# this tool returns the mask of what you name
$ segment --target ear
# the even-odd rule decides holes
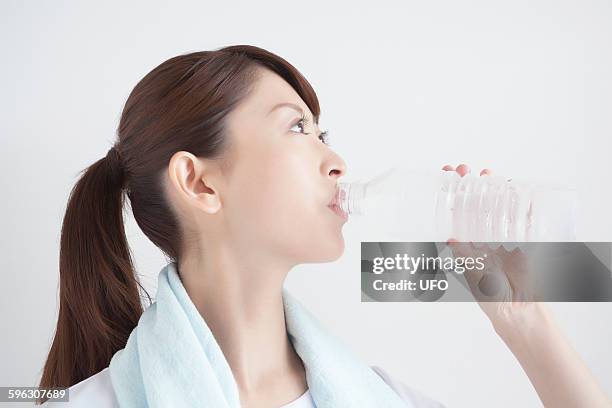
[[[219,174],[216,163],[208,160],[199,158],[188,152],[184,151],[179,151],[174,154],[169,163],[168,171],[170,187],[175,189],[178,196],[183,200],[207,213],[212,214],[216,213],[221,207],[221,202],[218,189],[215,186],[218,180]]]

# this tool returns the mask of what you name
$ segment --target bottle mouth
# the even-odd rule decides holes
[[[364,194],[364,187],[363,183],[353,182],[355,183],[347,182],[338,183],[338,189],[336,203],[340,210],[348,215],[357,214],[362,214],[361,201]]]

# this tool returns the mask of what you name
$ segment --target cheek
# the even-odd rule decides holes
[[[313,182],[315,175],[299,183],[294,177],[286,182],[279,180],[270,188],[271,193],[266,208],[259,208],[260,220],[266,242],[276,249],[279,253],[292,259],[297,263],[316,262],[323,262],[335,260],[343,253],[344,245],[341,223],[321,198],[321,184],[315,186]]]
[[[233,178],[228,199],[230,221],[239,220],[237,227],[248,226],[253,229],[258,229],[260,234],[270,233],[279,234],[285,229],[292,229],[312,216],[314,205],[318,192],[314,191],[313,178],[317,176],[312,171],[308,171],[305,166],[300,164],[297,158],[285,157],[279,160],[281,154],[265,159],[261,158],[258,162],[241,168]]]
[[[234,233],[250,245],[254,243],[270,248],[282,255],[290,257],[298,262],[318,262],[334,260],[340,256],[344,248],[344,243],[340,223],[326,206],[321,177],[311,163],[286,153],[278,158],[242,169],[241,176],[235,178],[232,187],[232,195],[228,221]]]
[[[316,205],[320,192],[315,189],[316,174],[304,164],[295,161],[284,160],[283,162],[277,161],[271,166],[259,173],[257,185],[250,200],[255,210],[260,216],[260,222],[279,232],[289,229],[292,230],[298,227],[304,227],[315,215]]]

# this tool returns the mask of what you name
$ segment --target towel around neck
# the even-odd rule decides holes
[[[207,324],[189,297],[178,275],[176,262],[170,262],[160,271],[156,301],[145,310],[128,339],[126,346],[112,357],[109,368],[113,389],[121,407],[201,407],[240,408],[240,402],[238,389],[231,370],[219,346]],[[322,327],[317,320],[287,289],[283,287],[283,302],[288,336],[305,367],[308,386],[317,408],[362,407],[406,407],[406,403],[368,366]]]

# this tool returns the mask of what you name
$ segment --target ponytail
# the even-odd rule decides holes
[[[59,315],[55,335],[41,378],[40,387],[69,387],[97,373],[107,366],[115,352],[125,347],[128,338],[143,311],[138,288],[142,288],[136,278],[123,224],[124,182],[124,171],[118,151],[113,146],[105,157],[87,168],[71,192],[63,222],[61,234],[59,272],[60,278]]]

